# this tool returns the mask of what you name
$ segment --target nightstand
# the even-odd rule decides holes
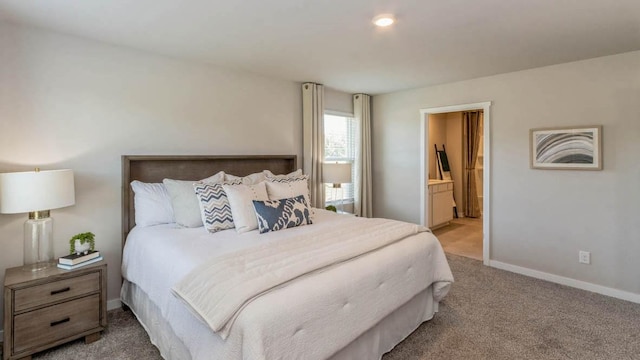
[[[49,268],[35,272],[24,271],[21,267],[7,269],[5,273],[4,286],[4,359],[30,359],[32,354],[82,337],[89,343],[100,339],[101,333],[107,326],[106,307],[107,265],[103,260],[77,269],[68,271],[57,268],[55,263]]]

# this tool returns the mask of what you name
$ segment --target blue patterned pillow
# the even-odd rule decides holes
[[[226,194],[222,186],[224,184],[230,184],[234,185],[242,183],[241,179],[217,183],[196,182],[193,186],[196,194],[199,200],[202,220],[205,227],[209,232],[214,233],[221,230],[230,229],[235,227],[229,202]]]
[[[303,194],[295,197],[277,200],[259,201],[254,200],[253,202],[258,222],[258,228],[260,233],[265,233],[271,231],[276,231],[284,229],[308,224],[312,224],[309,211]]]

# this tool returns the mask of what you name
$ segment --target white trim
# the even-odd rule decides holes
[[[421,187],[420,192],[421,199],[420,206],[420,221],[421,225],[427,226],[428,208],[427,181],[429,165],[429,158],[427,153],[428,139],[428,118],[430,114],[456,112],[482,109],[484,113],[483,134],[483,239],[483,265],[489,265],[490,259],[490,219],[491,215],[490,208],[491,199],[490,192],[490,161],[491,155],[490,151],[491,147],[490,130],[491,126],[490,115],[490,111],[491,101],[486,102],[420,109],[420,146],[421,150],[420,161],[420,173],[421,177],[420,184]]]
[[[339,116],[343,117],[354,118],[355,117],[354,113],[350,113],[339,111],[325,109],[324,112],[324,114],[328,115]]]
[[[113,299],[107,301],[107,309],[108,311],[120,308],[122,307],[122,303],[121,303],[120,299]]]
[[[636,303],[640,303],[640,294],[629,292],[622,290],[607,287],[587,282],[565,277],[531,269],[505,263],[493,260],[491,260],[489,266],[499,269],[508,271],[535,278],[592,292]]]
[[[484,102],[467,104],[455,105],[430,108],[421,109],[420,112],[425,111],[424,112],[429,114],[446,113],[454,112],[475,110],[487,108],[491,106],[491,102],[490,101]]]
[[[429,124],[427,109],[420,109],[420,132],[421,136],[420,143],[420,217],[420,225],[427,227],[429,223],[428,218],[429,215],[428,210],[429,206],[428,201],[428,190],[427,192],[428,181],[427,177],[429,167],[428,156],[428,151],[427,147],[429,142],[428,124]]]
[[[491,210],[490,212],[491,200],[490,192],[491,184],[491,177],[490,179],[491,168],[490,164],[491,158],[491,134],[490,130],[491,126],[491,115],[490,110],[491,102],[484,103],[483,120],[483,264],[488,265],[490,261],[490,238],[491,240],[490,224]]]

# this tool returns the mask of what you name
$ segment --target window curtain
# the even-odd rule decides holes
[[[309,176],[309,185],[311,206],[318,208],[325,208],[324,184],[322,180],[322,164],[324,160],[324,90],[323,85],[312,83],[305,83],[302,85],[303,109],[303,172]]]
[[[478,196],[476,177],[476,166],[478,155],[483,117],[483,111],[469,111],[463,113],[463,120],[464,128],[466,153],[465,184],[464,194],[466,199],[465,210],[465,216],[473,218],[481,217],[481,211]]]
[[[357,216],[366,217],[373,217],[372,198],[372,178],[371,155],[371,119],[370,96],[365,94],[353,94],[354,116],[359,127],[359,133],[356,150],[355,172],[354,185],[354,212]]]

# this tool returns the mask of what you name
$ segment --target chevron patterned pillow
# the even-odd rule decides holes
[[[221,230],[230,229],[235,227],[233,220],[231,209],[227,196],[221,184],[237,185],[242,183],[242,179],[237,179],[218,183],[210,183],[198,182],[194,183],[194,189],[199,200],[202,219],[204,226],[209,232],[214,233]]]
[[[254,200],[253,204],[258,222],[258,228],[260,233],[270,232],[303,225],[312,224],[309,211],[303,194],[295,197],[277,200],[260,201]]]

